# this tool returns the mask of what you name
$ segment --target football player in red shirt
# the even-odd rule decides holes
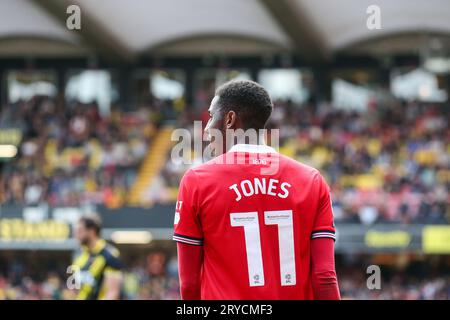
[[[318,170],[302,164],[280,154],[266,144],[233,144],[228,138],[218,139],[216,135],[212,143],[215,150],[225,149],[225,153],[218,152],[213,160],[193,168],[186,172],[181,182],[175,214],[173,239],[177,241],[181,295],[182,299],[340,299],[334,262],[334,246],[335,234],[329,188]],[[264,128],[273,108],[269,95],[263,87],[253,81],[231,81],[219,87],[209,109],[210,119],[205,129],[206,133],[219,132],[226,138],[226,131],[258,130]]]

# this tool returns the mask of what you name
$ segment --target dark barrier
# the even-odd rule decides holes
[[[87,207],[53,208],[46,206],[31,207],[5,206],[0,206],[0,248],[31,249],[73,249],[76,245],[71,232],[72,226],[83,213],[95,211],[101,215],[103,222],[103,235],[106,239],[116,241],[124,236],[134,237],[138,236],[146,241],[171,239],[173,228],[174,204],[156,205],[150,208],[125,207],[117,209],[111,209],[101,206],[95,208]],[[336,223],[337,234],[336,251],[346,253],[403,252],[420,252],[438,254],[450,254],[450,225],[422,225],[378,224],[367,226],[355,224]]]

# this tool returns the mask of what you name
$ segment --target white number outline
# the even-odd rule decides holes
[[[295,251],[293,229],[293,210],[277,210],[275,211],[264,211],[264,225],[276,225],[278,228],[278,237],[280,265],[281,286],[291,286],[296,285],[296,276]],[[258,212],[239,212],[230,214],[231,227],[243,227],[244,231],[248,268],[249,284],[251,287],[258,286],[264,286],[265,282],[261,243],[261,231],[259,224]]]

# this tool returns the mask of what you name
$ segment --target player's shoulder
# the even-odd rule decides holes
[[[106,244],[102,251],[101,252],[105,257],[106,258],[117,258],[120,256],[120,252],[119,251],[116,247],[109,243],[106,243]]]
[[[223,164],[220,160],[224,157],[221,155],[201,164],[199,164],[189,169],[184,173],[183,178],[188,179],[194,179],[199,177],[201,178],[204,174],[208,175],[215,171],[219,168],[218,165]]]
[[[116,247],[109,243],[107,243],[100,253],[103,257],[105,259],[105,263],[107,267],[120,270],[122,268],[122,264],[120,260],[120,253],[118,249]]]
[[[205,179],[214,179],[222,174],[225,169],[227,173],[230,168],[229,166],[223,165],[229,163],[225,157],[226,153],[222,155],[214,158],[204,163],[191,168],[184,173],[183,180],[187,183],[192,180],[194,184]],[[320,178],[321,174],[319,170],[313,167],[303,163],[277,152],[270,155],[271,159],[278,161],[282,168],[292,174],[303,177]]]
[[[280,155],[280,162],[284,165],[285,169],[299,174],[303,176],[307,176],[312,178],[316,178],[321,177],[321,174],[319,170],[309,165],[300,162],[296,160],[282,154],[278,154]]]
[[[122,265],[120,259],[120,253],[118,249],[116,247],[109,243],[107,243],[101,252],[101,254],[105,260],[106,265],[113,268],[117,269],[121,269]]]

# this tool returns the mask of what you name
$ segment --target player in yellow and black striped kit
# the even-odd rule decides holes
[[[122,266],[119,257],[119,251],[100,237],[101,225],[100,220],[96,215],[82,217],[78,222],[75,231],[75,235],[81,246],[81,252],[75,259],[72,267],[79,271],[78,275],[79,287],[77,298],[79,300],[103,300],[101,299],[111,300],[120,299],[121,293],[122,271],[121,273]]]

